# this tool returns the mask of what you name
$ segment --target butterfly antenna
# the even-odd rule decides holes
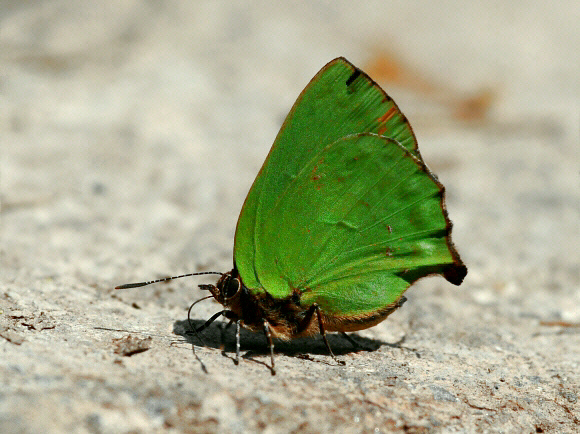
[[[115,289],[124,289],[141,287],[149,285],[155,283],[167,281],[180,278],[193,276],[204,275],[214,274],[215,275],[222,275],[225,273],[209,271],[211,272],[203,272],[191,273],[172,277],[168,277],[160,279],[149,281],[136,283],[132,283],[116,286]]]

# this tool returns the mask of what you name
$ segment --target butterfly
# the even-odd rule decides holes
[[[326,336],[327,332],[349,332],[369,328],[379,323],[403,304],[406,288],[426,275],[439,274],[451,283],[459,286],[468,272],[451,240],[451,224],[445,207],[444,187],[430,171],[420,155],[412,128],[393,100],[365,73],[342,57],[331,61],[319,71],[299,96],[283,124],[272,147],[243,204],[235,234],[233,270],[221,274],[216,284],[202,285],[224,308],[196,331],[202,330],[221,314],[237,324],[236,362],[239,358],[239,327],[256,331],[263,330],[269,343],[272,375],[275,373],[273,338],[288,340],[299,337],[321,335],[330,354],[335,359]],[[123,285],[119,289],[144,285],[169,279]]]

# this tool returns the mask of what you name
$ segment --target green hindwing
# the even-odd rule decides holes
[[[397,300],[409,285],[420,277],[435,273],[444,274],[447,279],[458,284],[467,272],[450,240],[451,225],[444,209],[443,188],[425,166],[419,154],[412,129],[393,101],[368,76],[340,57],[329,63],[318,73],[301,94],[284,123],[272,148],[246,199],[238,222],[234,254],[235,264],[246,287],[253,291],[266,291],[276,298],[286,297],[297,291],[301,293],[301,304],[318,303],[324,312],[345,315],[375,311]]]

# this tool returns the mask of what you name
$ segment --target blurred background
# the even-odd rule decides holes
[[[502,331],[511,334],[511,345],[527,342],[530,320],[547,341],[522,344],[530,347],[558,348],[552,356],[572,378],[572,390],[578,391],[578,378],[580,306],[580,184],[579,180],[580,8],[577,2],[503,1],[474,2],[384,1],[237,2],[225,1],[122,1],[79,2],[57,1],[0,1],[0,139],[1,257],[3,328],[24,336],[31,331],[7,312],[35,318],[41,310],[73,328],[100,317],[126,328],[125,307],[138,302],[143,309],[136,321],[154,321],[167,327],[184,312],[192,298],[190,281],[172,285],[181,291],[110,292],[113,285],[186,272],[231,269],[235,225],[243,200],[294,100],[318,70],[335,57],[344,56],[375,79],[398,104],[413,126],[425,161],[446,186],[449,215],[454,222],[454,241],[470,271],[462,289],[451,288],[435,279],[420,282],[411,292],[415,308],[443,329],[465,321],[475,335],[489,329],[494,338],[477,337],[485,348],[493,348]],[[73,355],[64,350],[50,361],[34,359],[47,342],[29,350],[7,338],[1,341],[7,355],[32,369],[59,371]],[[75,337],[64,335],[48,339],[73,341],[88,354],[93,345],[81,332]],[[53,423],[57,430],[85,417],[82,410],[70,412],[71,419]],[[17,393],[25,377],[15,373],[5,396]],[[46,420],[38,416],[13,427],[46,427]],[[17,420],[20,411],[0,400],[8,419]],[[50,403],[26,397],[28,406],[51,409]],[[49,385],[33,382],[30,387],[49,394],[57,382]],[[279,420],[290,421],[294,407],[288,407]],[[551,342],[554,329],[567,340]],[[230,418],[217,413],[218,427]],[[3,376],[11,372],[5,358]],[[391,338],[398,338],[396,320]],[[443,309],[429,313],[429,305]]]

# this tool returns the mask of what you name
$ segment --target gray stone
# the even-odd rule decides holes
[[[56,0],[49,2],[2,2],[0,9],[0,249],[0,425],[2,432],[397,432],[577,432],[579,423],[580,359],[580,215],[578,111],[580,92],[576,2],[504,2],[501,7],[483,2],[354,2],[165,2]],[[227,329],[225,355],[219,347],[219,326],[213,325],[199,339],[185,335],[188,306],[205,295],[196,285],[215,281],[209,275],[118,292],[114,285],[195,271],[231,269],[234,230],[241,205],[289,108],[309,80],[327,62],[341,54],[372,75],[397,102],[414,127],[424,159],[446,187],[449,214],[454,223],[453,238],[470,272],[459,289],[438,277],[421,280],[406,293],[409,302],[380,325],[357,333],[358,350],[338,334],[328,337],[344,366],[336,366],[319,338],[276,344],[277,376],[270,376],[268,351],[262,333],[242,332],[242,362],[234,366],[235,328]],[[194,306],[191,317],[198,327],[221,307],[207,300]],[[130,336],[149,350],[115,355],[115,344]]]

